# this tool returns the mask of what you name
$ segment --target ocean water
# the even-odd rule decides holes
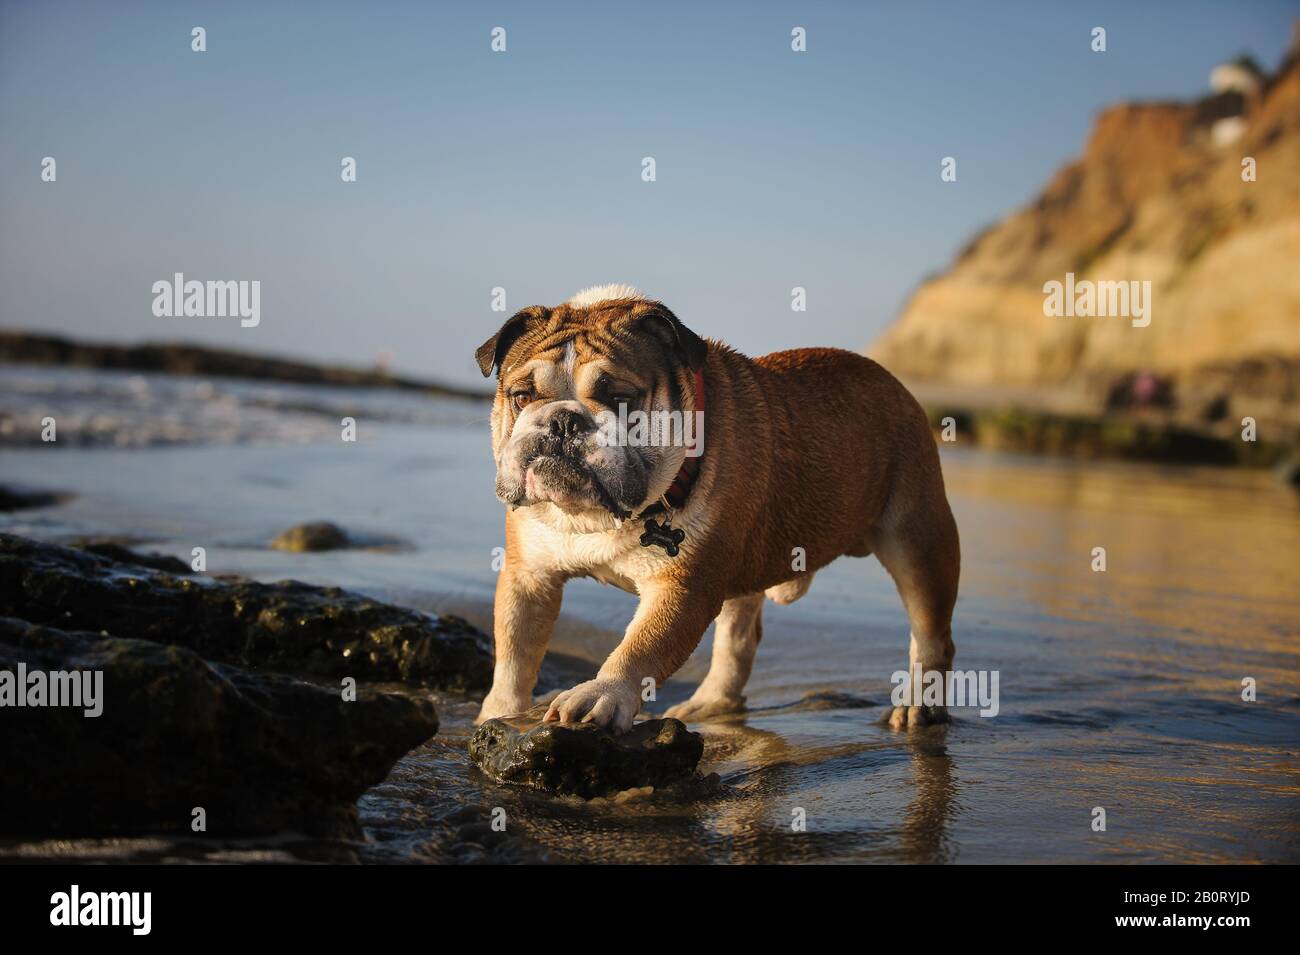
[[[891,582],[875,559],[843,559],[820,573],[807,597],[787,608],[769,604],[745,714],[692,726],[706,736],[703,770],[721,777],[717,794],[691,800],[559,801],[494,786],[470,767],[465,751],[476,701],[438,693],[442,730],[360,800],[363,842],[312,847],[289,837],[204,850],[209,859],[427,861],[436,820],[458,806],[505,807],[511,831],[556,861],[795,862],[1300,862],[1300,496],[1263,473],[1021,458],[952,448],[943,451],[945,478],[963,540],[963,579],[954,624],[958,668],[998,672],[999,712],[956,709],[952,724],[899,734],[881,725],[893,673],[906,664],[907,622]],[[383,392],[90,371],[0,367],[0,482],[69,492],[61,505],[0,516],[2,530],[55,541],[86,534],[122,536],[147,549],[187,557],[192,546],[207,548],[209,570],[347,586],[422,609],[458,612],[489,628],[493,549],[502,545],[503,508],[493,497],[486,405]],[[552,647],[578,679],[615,646],[636,604],[633,597],[589,581],[570,584]],[[25,858],[173,858],[178,850],[165,839],[25,840],[7,839],[0,855]],[[268,540],[291,524],[330,519],[355,532],[400,539],[405,546],[302,555],[269,550]],[[661,690],[657,710],[685,698],[708,668],[709,635],[683,670]],[[48,414],[58,421],[58,443],[39,442],[40,420]],[[339,439],[343,416],[357,419],[357,442]],[[1106,548],[1106,572],[1092,570],[1094,547]],[[1253,679],[1258,699],[1242,701],[1245,679]],[[1097,808],[1105,809],[1105,831],[1094,829]]]

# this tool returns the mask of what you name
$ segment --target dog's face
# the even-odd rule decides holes
[[[672,420],[651,412],[683,412],[694,371],[702,368],[707,346],[660,303],[636,297],[603,298],[586,304],[581,296],[555,308],[533,306],[517,313],[475,353],[484,376],[500,368],[492,418],[492,439],[497,468],[496,493],[502,501],[516,508],[549,502],[568,515],[586,515],[608,524],[636,513],[663,494],[687,454],[681,443],[656,432],[651,441],[619,429],[617,422],[631,419]]]

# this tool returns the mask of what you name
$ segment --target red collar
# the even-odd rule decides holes
[[[700,469],[702,457],[702,446],[696,456],[687,456],[664,496],[673,510],[683,507]],[[694,405],[695,412],[702,413],[705,407],[705,391],[703,370],[695,372],[694,379],[695,400]],[[703,440],[702,429],[694,431],[697,444]],[[650,513],[657,507],[662,510],[662,502],[658,502],[643,513]],[[700,420],[697,416],[692,424],[692,429]]]

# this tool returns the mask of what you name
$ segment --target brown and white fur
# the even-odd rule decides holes
[[[900,383],[874,361],[847,351],[812,347],[752,358],[690,332],[667,308],[623,285],[594,288],[555,308],[533,307],[515,314],[476,354],[484,375],[500,369],[491,425],[499,495],[506,504],[506,557],[495,594],[495,679],[477,720],[527,711],[567,580],[585,575],[635,593],[641,600],[623,639],[592,679],[556,696],[545,715],[547,720],[592,721],[624,732],[640,709],[645,678],[660,685],[687,661],[712,620],[717,622],[711,669],[690,700],[668,709],[668,715],[691,720],[739,709],[760,639],[762,600],[789,603],[807,593],[815,571],[842,555],[878,557],[896,583],[911,625],[910,671],[949,671],[955,650],[950,631],[960,566],[957,529],[947,501],[935,442],[921,407]],[[684,461],[685,447],[598,447],[590,431],[598,415],[626,402],[630,408],[695,411],[695,371],[703,371],[705,438],[700,470],[672,524],[687,534],[677,557],[640,544],[642,510],[660,500]],[[899,706],[891,711],[889,724],[901,729],[946,718],[942,707]]]

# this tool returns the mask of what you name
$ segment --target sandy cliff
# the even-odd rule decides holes
[[[1121,104],[1100,114],[1082,156],[1062,169],[1032,203],[974,239],[946,273],[919,288],[894,326],[868,352],[910,383],[953,387],[1076,392],[1095,402],[1123,376],[1143,371],[1168,380],[1180,407],[1211,416],[1240,412],[1292,419],[1300,405],[1300,58],[1294,51],[1272,77],[1263,77],[1257,93],[1220,92],[1193,103]],[[1128,318],[1045,316],[1045,282],[1064,282],[1067,272],[1082,280],[1151,281],[1151,323],[1137,328]],[[1256,182],[1243,181],[1243,158],[1255,159]]]

